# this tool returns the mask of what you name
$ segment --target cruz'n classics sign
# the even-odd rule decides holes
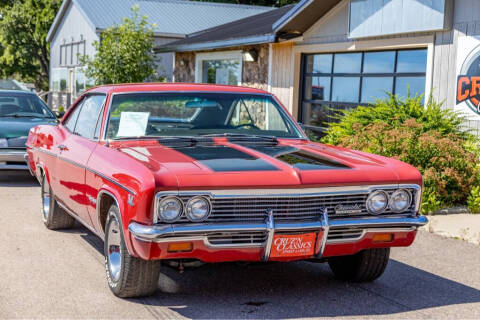
[[[480,115],[480,39],[476,37],[461,37],[459,40],[457,62],[457,85],[456,96],[457,110],[465,113],[471,116],[476,116]]]

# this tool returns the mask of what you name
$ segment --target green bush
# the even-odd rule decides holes
[[[467,200],[467,204],[468,208],[471,213],[480,213],[480,186],[474,186],[471,190]]]
[[[388,99],[379,101],[373,106],[359,108],[345,112],[345,116],[340,118],[339,122],[331,125],[322,141],[328,143],[394,158],[408,163],[416,167],[422,173],[424,181],[424,194],[422,204],[422,213],[433,212],[445,206],[460,204],[465,204],[471,192],[473,186],[480,181],[477,161],[479,153],[477,144],[473,136],[461,129],[463,119],[457,114],[430,100],[424,107],[421,103],[421,97],[408,98],[403,100],[391,95]]]
[[[422,124],[422,131],[435,130],[445,135],[450,133],[454,133],[465,139],[471,137],[468,133],[461,130],[461,125],[464,119],[449,109],[443,108],[442,110],[442,105],[430,98],[426,106],[422,102],[422,96],[408,97],[405,99],[401,99],[394,95],[390,94],[389,97],[383,100],[377,100],[373,106],[360,106],[356,108],[342,112],[336,117],[340,122],[330,124],[326,136],[321,140],[325,143],[338,145],[343,137],[357,134],[358,126],[361,128],[376,122],[384,122],[394,127],[399,126],[407,120],[413,118]]]

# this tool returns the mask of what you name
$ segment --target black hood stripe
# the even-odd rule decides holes
[[[230,147],[221,145],[216,145],[214,146],[198,146],[174,148],[174,150],[178,151],[208,167],[214,171],[219,172],[251,171],[275,171],[279,170],[278,168],[260,158],[255,157],[246,153]]]
[[[321,170],[344,169],[349,169],[351,168],[339,162],[324,157],[320,155],[288,146],[261,146],[249,145],[248,148],[265,154],[291,166],[300,170]]]

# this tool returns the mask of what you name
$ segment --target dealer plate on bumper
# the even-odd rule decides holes
[[[287,234],[289,235],[275,234],[274,236],[271,250],[270,254],[270,258],[295,257],[312,256],[315,251],[315,244],[317,236],[316,231],[311,233],[299,234]]]

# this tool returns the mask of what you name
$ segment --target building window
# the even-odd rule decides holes
[[[75,68],[75,91],[74,96],[77,97],[81,95],[84,91],[94,86],[94,80],[87,77],[86,77],[84,68],[80,67],[76,67],[78,68]]]
[[[51,91],[58,92],[66,92],[67,90],[68,69],[66,68],[52,68],[51,71],[50,81],[50,85]]]
[[[359,105],[367,105],[375,102],[375,100],[387,97],[387,93],[392,93],[402,97],[418,95],[425,93],[427,54],[427,49],[417,49],[413,50],[401,50],[370,52],[312,54],[303,56],[303,83],[302,88],[300,118],[307,128],[314,132],[320,132],[333,121],[338,111],[353,108]]]
[[[79,41],[74,41],[73,39],[69,42],[64,41],[64,43],[60,45],[60,66],[75,66],[80,65],[79,57],[86,55],[86,42],[81,34]]]
[[[242,81],[242,51],[229,51],[227,52],[222,52],[202,53],[196,55],[196,67],[195,82],[200,83],[226,84],[229,85],[241,85]]]

